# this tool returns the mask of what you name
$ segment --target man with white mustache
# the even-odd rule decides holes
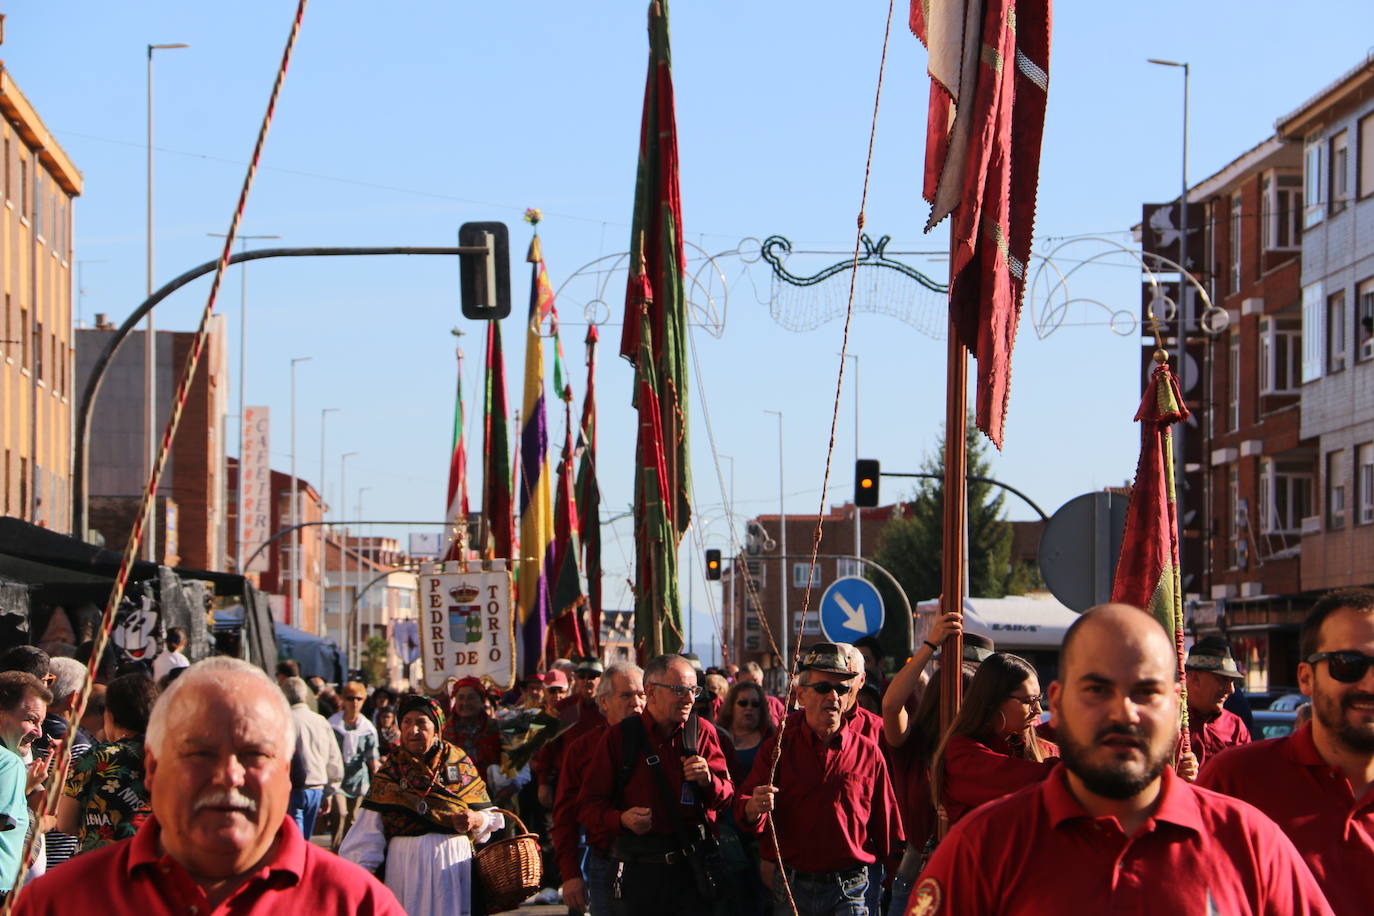
[[[290,791],[290,757],[295,744],[295,726],[284,696],[266,673],[241,660],[217,656],[193,665],[158,698],[146,731],[145,783],[151,794],[153,813],[134,837],[75,858],[22,890],[13,911],[16,916],[49,916],[77,912],[99,912],[107,916],[160,916],[166,914],[265,916],[280,913],[337,914],[341,916],[405,916],[391,892],[366,871],[306,841],[286,813]]]

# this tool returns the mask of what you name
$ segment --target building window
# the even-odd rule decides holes
[[[1231,569],[1242,569],[1246,566],[1247,552],[1244,536],[1245,522],[1244,516],[1245,510],[1244,501],[1240,498],[1239,469],[1233,465],[1228,471],[1228,503],[1229,507],[1228,540],[1229,565]]]
[[[1328,298],[1326,315],[1327,345],[1327,370],[1334,373],[1344,369],[1346,362],[1347,341],[1345,317],[1345,290],[1340,290]]]
[[[41,244],[45,238],[44,218],[45,214],[45,191],[42,171],[35,168],[34,183],[34,209],[33,216],[35,236]]]
[[[1313,478],[1310,466],[1302,462],[1288,462],[1265,460],[1261,467],[1260,508],[1260,527],[1263,534],[1301,534],[1302,520],[1310,514]]]
[[[42,322],[35,323],[33,338],[33,348],[34,352],[33,363],[35,381],[40,384],[45,381],[44,372],[44,353],[45,349]]]
[[[1358,524],[1367,524],[1374,523],[1374,443],[1365,443],[1356,449],[1356,477],[1357,495],[1356,520]]]
[[[1321,222],[1324,218],[1326,181],[1325,166],[1325,147],[1319,140],[1307,143],[1304,153],[1304,178],[1303,193],[1304,213],[1303,226],[1305,230]]]
[[[808,570],[811,574],[810,587],[820,587],[821,576],[819,562],[814,566],[808,562],[797,562],[792,565],[792,584],[794,588],[804,588],[808,586],[807,578]]]
[[[1374,194],[1374,114],[1364,116],[1359,122],[1358,129],[1359,146],[1358,155],[1358,194],[1361,199]]]
[[[1342,530],[1345,526],[1346,504],[1346,482],[1343,474],[1341,449],[1327,454],[1325,471],[1326,477],[1326,492],[1327,526],[1329,530]]]
[[[20,312],[20,327],[16,338],[19,342],[21,354],[21,367],[26,370],[30,368],[30,337],[29,312],[26,305],[21,305]]]
[[[1357,315],[1355,329],[1355,337],[1358,343],[1357,352],[1359,361],[1374,358],[1374,277],[1360,283],[1357,289]]]
[[[1271,315],[1261,318],[1259,377],[1259,387],[1261,395],[1295,394],[1298,390],[1300,374],[1301,344],[1301,331],[1296,328],[1283,328]]]
[[[1268,172],[1263,179],[1263,203],[1265,212],[1261,221],[1262,245],[1263,250],[1296,250],[1300,248],[1302,199],[1302,178],[1299,174]]]
[[[1230,281],[1229,292],[1233,294],[1238,292],[1240,288],[1241,268],[1241,236],[1242,232],[1241,219],[1242,215],[1241,194],[1238,192],[1232,195],[1230,205],[1230,216],[1229,275]]]
[[[28,162],[26,153],[21,152],[18,161],[19,205],[20,219],[26,219],[29,214]]]
[[[1349,166],[1348,131],[1341,131],[1331,139],[1330,170],[1330,211],[1333,215],[1342,212],[1347,206],[1349,199]]]
[[[1227,430],[1232,432],[1238,430],[1240,425],[1240,347],[1239,335],[1236,331],[1229,336],[1228,357],[1228,395]]]
[[[856,559],[848,558],[840,558],[836,560],[837,568],[837,578],[852,577],[858,577],[862,576],[862,563]]]

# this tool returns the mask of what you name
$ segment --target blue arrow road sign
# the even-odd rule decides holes
[[[822,631],[829,641],[851,643],[865,636],[876,635],[882,628],[884,621],[884,609],[882,600],[876,587],[866,579],[854,575],[837,579],[826,590],[822,596],[819,607],[819,618]]]

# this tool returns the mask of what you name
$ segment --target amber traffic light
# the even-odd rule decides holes
[[[879,503],[879,490],[880,468],[879,461],[872,459],[858,459],[856,463],[855,478],[855,505],[859,507],[877,507]]]
[[[721,551],[717,549],[709,549],[705,551],[706,575],[706,580],[720,580],[722,575]]]

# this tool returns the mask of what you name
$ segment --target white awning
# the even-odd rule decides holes
[[[964,599],[965,631],[985,636],[993,640],[996,649],[1058,649],[1066,631],[1079,615],[1048,594],[999,598],[968,598]],[[939,610],[938,600],[919,603],[917,610],[923,613],[933,613]]]

